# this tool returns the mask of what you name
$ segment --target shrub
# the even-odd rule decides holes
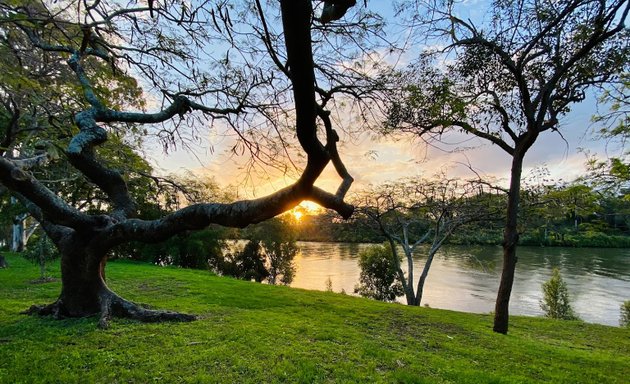
[[[259,241],[253,240],[248,242],[243,248],[232,253],[227,254],[219,265],[218,271],[224,275],[231,276],[241,279],[251,281],[261,282],[269,276],[269,272],[265,264],[266,258],[262,251],[261,246]]]
[[[630,300],[628,300],[623,303],[620,308],[621,312],[620,317],[620,324],[622,327],[626,327],[630,328]]]
[[[578,319],[573,310],[570,304],[568,290],[566,284],[562,278],[558,268],[554,268],[551,279],[542,284],[543,298],[539,304],[547,317],[555,319],[572,320]]]
[[[328,292],[333,292],[333,287],[332,280],[330,276],[329,275],[325,282],[325,291]]]
[[[264,280],[273,285],[278,284],[289,285],[295,276],[296,268],[293,260],[299,251],[299,248],[294,240],[288,240],[282,241],[270,238],[261,240],[255,239],[249,240],[243,248],[232,253],[226,254],[218,266],[217,271],[223,275],[230,276],[250,281],[262,282]]]
[[[299,250],[298,246],[294,240],[285,240],[263,239],[261,242],[262,248],[267,258],[269,275],[266,280],[273,285],[279,283],[284,285],[288,285],[293,281],[296,271],[295,263],[293,261]]]
[[[402,296],[404,293],[402,285],[398,278],[397,272],[390,247],[382,245],[376,245],[368,248],[360,252],[359,256],[360,278],[360,283],[355,287],[354,292],[362,296],[371,298],[382,301],[394,301],[398,296]]]
[[[222,252],[225,242],[221,239],[225,233],[225,229],[212,226],[204,230],[190,233],[183,233],[172,237],[164,242],[156,243],[145,243],[133,242],[116,248],[113,253],[113,257],[126,258],[141,261],[145,261],[164,266],[171,265],[185,268],[217,270],[223,256]]]

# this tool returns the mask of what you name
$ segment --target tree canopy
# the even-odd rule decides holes
[[[475,136],[499,147],[512,158],[503,245],[504,257],[502,276],[496,303],[494,331],[507,334],[509,300],[514,279],[516,260],[516,247],[519,238],[518,217],[523,162],[526,154],[544,132],[560,132],[560,122],[573,106],[584,100],[587,92],[617,81],[628,69],[630,48],[625,23],[630,7],[627,1],[564,0],[560,1],[492,1],[494,3],[483,20],[466,20],[458,16],[456,1],[410,1],[404,10],[414,12],[424,24],[431,43],[440,49],[425,50],[408,69],[395,75],[394,80],[400,85],[393,88],[391,101],[387,107],[387,116],[384,132],[411,132],[429,140],[440,140],[447,132],[461,132]],[[428,7],[429,13],[422,13]]]
[[[62,291],[56,303],[32,307],[30,312],[65,318],[100,313],[100,325],[106,327],[111,316],[125,316],[146,321],[189,320],[194,317],[165,311],[149,311],[116,295],[106,286],[104,271],[110,249],[132,241],[159,242],[185,231],[200,230],[211,224],[242,227],[268,219],[308,198],[348,218],[354,208],[343,200],[353,180],[342,162],[336,146],[339,139],[330,111],[339,98],[358,103],[369,99],[370,78],[337,63],[370,50],[365,38],[371,18],[368,12],[353,12],[353,21],[337,25],[329,22],[343,17],[350,6],[323,21],[312,16],[323,7],[308,0],[273,3],[209,1],[194,3],[176,0],[144,5],[133,2],[86,1],[52,2],[2,0],[0,4],[0,48],[2,55],[3,80],[0,90],[0,118],[4,131],[0,165],[0,181],[36,219],[61,253]],[[303,159],[293,165],[300,171],[294,183],[267,196],[253,200],[200,202],[152,216],[138,216],[139,202],[160,184],[138,150],[144,136],[157,136],[167,149],[196,136],[200,126],[216,126],[220,123],[232,129],[239,139],[234,151],[246,150],[255,160],[277,166],[276,158],[292,146],[286,135],[297,137],[297,149]],[[330,193],[313,185],[329,162],[333,164],[341,179],[338,190]]]

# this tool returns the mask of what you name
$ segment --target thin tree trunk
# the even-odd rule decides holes
[[[406,284],[404,287],[406,296],[407,304],[411,306],[415,305],[416,299],[416,295],[413,290],[414,281],[413,268],[413,253],[408,244],[402,244],[403,249],[407,262],[408,270]],[[400,274],[404,275],[401,269]],[[404,242],[407,242],[406,238]]]
[[[413,288],[408,282],[400,265],[400,261],[398,255],[396,247],[396,243],[393,237],[385,231],[382,232],[387,238],[391,248],[392,253],[392,257],[394,262],[399,279],[403,287],[405,293],[405,297],[408,305],[412,305],[414,299]]]
[[[432,247],[429,253],[425,264],[422,272],[419,279],[417,287],[415,300],[413,305],[420,306],[423,295],[423,288],[435,255],[438,249]]]
[[[516,153],[513,158],[511,173],[510,188],[508,195],[506,221],[506,225],[504,230],[503,249],[503,267],[495,307],[495,313],[493,330],[499,333],[506,334],[508,330],[509,314],[509,303],[514,280],[516,264],[517,262],[516,249],[519,236],[517,225],[518,214],[520,195],[520,184],[524,154]]]
[[[25,217],[22,215],[18,215],[13,218],[12,233],[12,241],[11,250],[14,252],[20,252],[24,251],[25,247],[25,232],[24,225]]]
[[[14,252],[21,252],[24,250],[26,242],[25,233],[24,223],[27,216],[23,214],[15,215],[13,219],[12,232],[12,237],[11,250]],[[18,202],[16,198],[12,196],[10,199],[11,205],[16,205]]]
[[[41,225],[37,222],[34,222],[27,230],[25,227],[24,236],[24,244],[27,244],[32,235],[34,234],[39,227]]]
[[[402,230],[403,228],[403,240],[401,245],[403,249],[407,262],[407,287],[408,287],[406,291],[407,305],[415,305],[416,296],[413,290],[414,281],[413,260],[413,254],[412,250],[409,245],[408,234],[408,229],[407,224],[404,224]]]

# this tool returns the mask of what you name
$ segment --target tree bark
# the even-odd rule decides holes
[[[513,158],[511,172],[510,186],[508,197],[506,219],[506,225],[504,230],[503,249],[503,264],[501,277],[495,307],[495,313],[493,330],[498,333],[507,334],[509,317],[509,303],[514,279],[517,260],[516,252],[516,248],[519,236],[517,225],[519,204],[520,200],[520,183],[522,171],[523,160],[525,151],[515,153]]]
[[[432,247],[429,253],[425,264],[422,272],[419,278],[414,302],[413,305],[416,306],[420,306],[423,295],[423,289],[433,260],[436,253],[439,248]]]
[[[393,261],[395,265],[397,274],[400,281],[403,287],[405,294],[407,305],[412,305],[415,297],[413,291],[412,283],[407,280],[403,271],[401,267],[400,262],[396,248],[396,243],[393,237],[386,231],[381,231],[387,238],[391,248]]]

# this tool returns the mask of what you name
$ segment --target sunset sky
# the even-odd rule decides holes
[[[464,164],[470,164],[480,174],[502,180],[506,184],[510,165],[510,157],[497,147],[482,140],[463,135],[447,137],[446,141],[453,144],[439,148],[428,147],[416,138],[409,136],[395,140],[388,138],[373,138],[374,134],[367,133],[354,137],[341,133],[340,154],[350,172],[355,179],[354,191],[370,183],[375,184],[404,177],[416,176],[430,177],[438,171],[446,167],[449,176],[472,177],[473,173]],[[232,185],[238,188],[239,197],[256,197],[272,192],[294,181],[287,177],[270,171],[269,177],[248,179],[242,167],[246,159],[228,155],[230,139],[214,133],[206,133],[202,142],[194,153],[181,149],[165,155],[155,146],[150,152],[156,164],[166,173],[179,172],[187,170],[201,176],[212,176],[222,185]],[[536,167],[545,167],[549,169],[552,178],[569,181],[583,174],[586,155],[579,149],[585,149],[591,153],[605,156],[607,149],[606,142],[593,140],[591,117],[596,113],[595,98],[591,96],[585,102],[574,106],[573,111],[560,122],[560,133],[547,132],[541,136],[526,156],[524,178],[528,177]],[[464,2],[460,10],[465,17],[479,20],[488,1],[473,0]],[[339,181],[331,165],[317,184],[333,192],[337,188]],[[386,14],[391,14],[391,10],[382,2],[369,2],[368,6]]]
[[[474,177],[465,164],[470,164],[480,174],[501,179],[505,182],[509,173],[510,159],[502,150],[483,141],[465,136],[451,137],[448,141],[454,144],[449,146],[441,145],[442,149],[427,146],[416,138],[409,136],[395,140],[388,138],[374,138],[367,132],[355,139],[343,134],[340,153],[348,169],[355,179],[354,190],[371,183],[376,184],[404,177],[417,176],[430,177],[441,169],[447,168],[449,176]],[[548,132],[542,135],[526,157],[524,177],[528,176],[534,168],[542,166],[548,168],[553,178],[569,181],[583,174],[586,155],[579,149],[586,149],[591,152],[606,155],[606,142],[594,141],[592,133],[591,117],[596,111],[592,100],[581,104],[560,123],[564,140],[558,133]],[[231,156],[226,152],[230,139],[208,136],[206,142],[193,153],[183,150],[179,150],[165,155],[156,150],[153,156],[159,167],[168,173],[190,171],[201,176],[213,176],[220,184],[237,186],[242,197],[260,196],[291,183],[292,179],[270,172],[269,179],[258,178],[256,189],[249,183],[245,184],[246,174],[241,168],[246,158]],[[335,190],[339,181],[330,165],[317,184],[330,190]],[[473,147],[462,152],[457,149],[465,147]],[[210,152],[210,145],[215,149]]]

